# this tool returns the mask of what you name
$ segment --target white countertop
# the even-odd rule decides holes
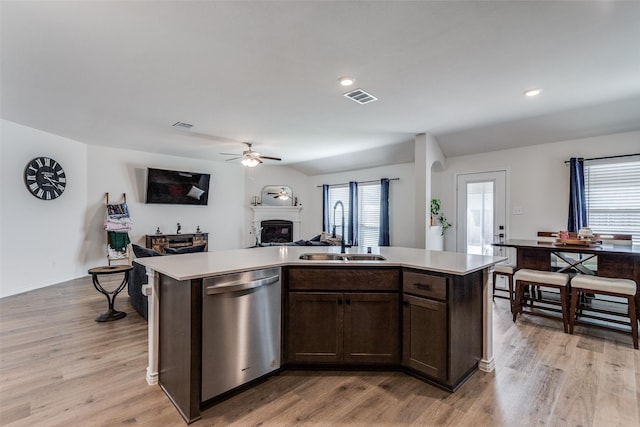
[[[459,275],[463,275],[483,269],[506,259],[505,257],[497,257],[399,247],[373,247],[372,253],[384,256],[386,261],[350,261],[336,260],[332,261],[300,260],[298,256],[308,253],[340,253],[340,247],[336,246],[321,247],[311,246],[276,246],[267,247],[217,251],[156,257],[136,258],[135,262],[178,280],[186,280],[217,275],[278,266],[314,266],[347,267],[360,266],[379,267],[388,266],[413,268]],[[366,248],[362,247],[347,248],[347,253],[366,253]]]

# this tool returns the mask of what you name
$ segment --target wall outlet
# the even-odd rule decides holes
[[[521,206],[517,206],[512,208],[512,215],[523,215],[524,212],[522,207]]]

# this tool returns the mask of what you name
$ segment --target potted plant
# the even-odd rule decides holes
[[[444,236],[446,230],[452,226],[447,220],[445,216],[441,210],[441,203],[440,199],[431,199],[431,225],[441,226],[442,232],[441,230],[441,235]]]

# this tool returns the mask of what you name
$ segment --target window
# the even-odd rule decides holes
[[[342,218],[342,211],[341,207],[334,208],[337,201],[341,201],[344,208],[344,225],[346,229],[348,227],[349,207],[349,189],[348,185],[340,185],[338,186],[331,186],[329,189],[329,201],[330,213],[329,217],[330,231],[333,232],[334,228],[332,227],[336,226],[335,233],[339,236],[345,235],[344,231],[341,226]]]
[[[633,244],[640,244],[640,160],[635,161],[610,163],[594,162],[585,162],[584,172],[585,178],[585,191],[587,210],[587,223],[592,230],[597,233],[620,234],[633,234]]]
[[[380,230],[380,184],[363,184],[358,187],[358,212],[359,216],[358,241],[360,246],[368,247],[371,246],[378,246]]]
[[[358,185],[358,245],[366,247],[369,246],[378,246],[380,229],[380,183],[363,183]],[[337,185],[329,187],[329,200],[330,212],[329,219],[331,232],[336,225],[336,235],[344,235],[341,225],[341,211],[340,207],[334,210],[335,202],[342,201],[345,211],[345,228],[348,227],[349,207],[349,189],[348,185]]]

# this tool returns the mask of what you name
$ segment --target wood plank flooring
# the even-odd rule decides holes
[[[578,327],[574,336],[563,334],[561,322],[538,318],[519,318],[516,324],[512,323],[507,300],[496,300],[494,307],[496,372],[490,374],[477,372],[456,393],[450,394],[400,372],[326,372],[286,371],[207,410],[194,426],[429,426],[443,425],[466,426],[640,426],[640,351],[633,350],[629,335]],[[116,308],[129,314],[123,319],[108,323],[96,323],[94,318],[106,310],[106,299],[93,288],[88,277],[0,300],[0,426],[184,426],[182,419],[159,387],[146,385],[146,323],[130,306],[126,290],[116,299]]]

